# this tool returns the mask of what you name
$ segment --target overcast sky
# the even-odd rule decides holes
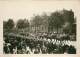
[[[25,18],[30,20],[34,13],[35,15],[38,14],[42,14],[44,12],[48,13],[53,12],[57,10],[62,10],[63,8],[68,10],[72,9],[73,10],[76,17],[79,18],[80,11],[80,7],[79,9],[80,5],[79,7],[80,3],[79,5],[80,1],[44,1],[46,0],[42,1],[35,1],[37,0],[33,1],[15,1],[17,0],[12,1],[8,0],[10,1],[1,1],[0,4],[0,13],[1,19],[5,20],[9,20],[7,19],[11,18],[15,21],[16,21],[21,18],[24,19]]]

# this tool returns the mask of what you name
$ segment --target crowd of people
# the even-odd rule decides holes
[[[72,54],[76,54],[76,50],[75,46],[72,45],[71,42],[67,36],[67,40],[66,37],[61,37],[63,38],[61,40],[60,38],[56,38],[58,37],[54,35],[52,38],[51,36],[44,34],[46,35],[41,34],[39,35],[41,36],[37,35],[31,37],[30,35],[33,35],[31,34],[29,35],[27,35],[26,38],[24,36],[23,38],[19,37],[10,36],[6,35],[8,36],[4,36],[4,40],[3,49],[4,54],[65,54],[63,53]],[[66,39],[62,40],[64,38],[65,38]]]

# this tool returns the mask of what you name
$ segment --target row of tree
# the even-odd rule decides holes
[[[6,28],[8,31],[13,29],[14,28],[19,29],[23,29],[33,27],[35,27],[35,33],[37,29],[41,27],[42,24],[43,27],[47,27],[48,28],[48,32],[53,31],[53,29],[56,29],[58,34],[58,30],[61,28],[63,28],[63,31],[69,33],[71,32],[73,27],[72,27],[75,22],[74,13],[72,10],[68,10],[62,9],[64,10],[52,12],[49,16],[45,13],[46,14],[40,15],[42,16],[38,15],[34,16],[30,21],[27,19],[19,19],[16,25],[13,20],[14,19],[9,19],[8,21],[4,21],[3,24],[4,31]],[[74,28],[76,28],[75,26]]]
[[[34,16],[32,20],[31,21],[32,25],[35,26],[35,30],[37,30],[38,26],[39,28],[42,24],[45,28],[46,25],[48,28],[48,32],[53,32],[53,29],[56,29],[58,34],[59,29],[61,29],[62,28],[65,33],[71,33],[73,29],[74,32],[76,32],[76,26],[73,25],[75,25],[74,22],[75,24],[74,12],[72,10],[68,10],[62,9],[64,10],[52,12],[49,16],[46,14],[40,15],[42,16],[38,15]],[[73,28],[73,26],[74,26],[74,27]],[[37,27],[37,28],[36,28],[36,27]]]

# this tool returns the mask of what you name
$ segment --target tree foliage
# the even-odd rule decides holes
[[[68,10],[62,9],[64,10],[52,12],[49,16],[45,13],[46,14],[40,15],[36,15],[31,19],[31,23],[26,19],[19,19],[16,25],[16,28],[20,29],[27,28],[31,27],[31,26],[35,27],[35,31],[42,28],[39,27],[43,27],[42,26],[46,28],[48,28],[48,32],[52,31],[53,33],[53,29],[56,29],[58,34],[58,30],[61,28],[63,28],[64,33],[65,32],[69,32],[68,33],[73,30],[71,29],[74,27],[72,27],[75,22],[74,16],[74,12],[72,10]],[[3,28],[8,29],[12,29],[14,27],[14,23],[12,19],[7,20],[9,21],[4,21],[3,24]]]
[[[35,16],[34,16],[32,21],[32,25],[37,26],[38,26],[42,24],[42,20],[41,16],[37,15]]]
[[[49,17],[48,15],[47,17],[47,14],[41,15],[43,16],[38,15],[34,16],[33,20],[32,21],[32,25],[36,27],[39,27],[41,25],[45,26],[43,27],[47,26],[48,28],[49,33],[51,31],[53,31],[53,29],[56,29],[58,34],[58,30],[61,28],[65,29],[64,30],[64,33],[66,29],[66,31],[70,31],[74,22],[74,12],[72,10],[68,10],[62,9],[64,10],[52,12]]]
[[[55,11],[57,12],[51,13],[49,20],[49,25],[51,30],[53,30],[53,28],[56,28],[58,33],[58,28],[61,28],[64,23],[63,18],[62,20],[62,16],[59,12]]]
[[[19,29],[21,29],[29,27],[29,21],[25,19],[24,20],[20,19],[21,20],[18,20],[16,27]]]
[[[14,21],[11,19],[7,20],[9,21],[3,21],[3,28],[6,29],[12,29],[14,26]]]
[[[72,10],[68,11],[69,10],[63,10],[63,12],[62,16],[65,23],[63,28],[64,32],[69,33],[71,32],[73,24],[75,23],[74,12]]]

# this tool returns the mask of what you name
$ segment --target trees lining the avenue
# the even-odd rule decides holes
[[[15,25],[14,21],[11,19],[10,19],[7,21],[3,21],[3,28],[8,30],[13,28],[16,27],[18,29],[23,29],[25,28],[28,29],[26,28],[30,29],[30,32],[33,28],[34,30],[34,32],[39,32],[37,31],[42,32],[40,31],[46,32],[52,32],[56,31],[56,33],[59,33],[59,31],[62,27],[62,31],[66,33],[71,33],[73,31],[73,27],[75,22],[74,13],[72,10],[68,10],[62,9],[64,10],[52,12],[49,16],[45,13],[46,14],[40,15],[35,15],[31,20],[31,21],[30,23],[28,19],[19,19]],[[76,31],[75,28],[74,31]],[[44,30],[45,30],[46,31],[44,31]]]

